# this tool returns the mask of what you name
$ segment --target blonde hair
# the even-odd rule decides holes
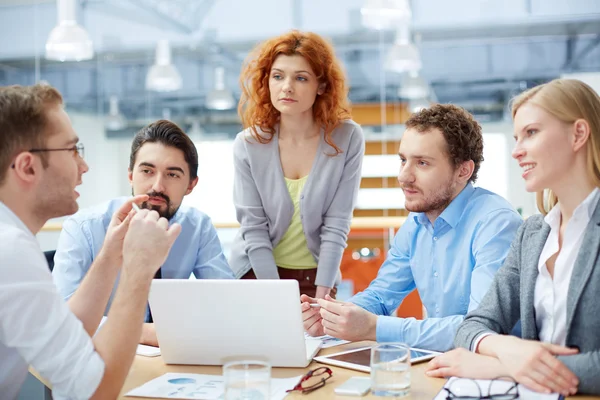
[[[595,186],[600,188],[600,97],[592,88],[582,81],[571,79],[556,79],[530,89],[515,97],[512,101],[512,117],[514,118],[519,108],[526,103],[530,103],[539,107],[565,123],[571,124],[580,119],[584,120],[589,124],[590,136],[587,145],[587,171]],[[555,193],[548,189],[537,193],[536,198],[538,209],[543,215],[547,214],[558,201]]]

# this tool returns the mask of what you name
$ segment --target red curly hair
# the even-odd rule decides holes
[[[287,56],[300,55],[306,59],[316,76],[319,83],[325,83],[325,90],[323,94],[318,95],[313,106],[313,116],[317,124],[324,129],[326,143],[333,147],[336,155],[342,152],[331,139],[331,135],[334,129],[343,121],[351,118],[350,107],[347,99],[348,91],[341,66],[335,55],[332,45],[315,33],[294,30],[264,42],[251,52],[243,68],[240,79],[242,92],[238,107],[238,112],[241,118],[244,128],[250,128],[255,139],[263,144],[271,141],[275,133],[274,125],[279,121],[280,113],[270,101],[269,78],[272,66],[276,58],[282,54]],[[257,127],[271,135],[268,139],[258,134]]]

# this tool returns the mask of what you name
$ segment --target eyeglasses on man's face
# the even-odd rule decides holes
[[[510,400],[519,399],[518,383],[510,377],[500,377],[491,380],[487,388],[483,389],[476,380],[463,378],[457,378],[451,381],[448,387],[444,387],[446,394],[446,400]]]
[[[327,367],[321,367],[310,371],[302,377],[298,384],[292,389],[286,391],[286,392],[299,391],[305,394],[309,393],[324,386],[326,383],[326,381],[332,377],[332,370]]]
[[[81,143],[79,143],[69,148],[58,148],[54,149],[54,148],[50,149],[50,148],[29,149],[28,152],[32,153],[41,152],[64,151],[68,151],[72,152],[74,157],[80,156],[83,160],[84,156],[84,145]],[[11,166],[11,168],[15,168],[14,162]]]
[[[73,152],[73,156],[78,156],[82,158],[84,157],[84,145],[81,143],[80,143],[68,148],[45,148],[33,149],[27,150],[32,153],[39,152],[65,151],[69,151]]]

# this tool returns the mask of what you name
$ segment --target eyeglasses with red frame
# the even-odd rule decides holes
[[[327,367],[321,367],[310,371],[304,375],[296,386],[292,389],[286,391],[286,392],[299,391],[304,394],[310,393],[311,392],[322,387],[326,384],[326,381],[332,377],[332,370]]]

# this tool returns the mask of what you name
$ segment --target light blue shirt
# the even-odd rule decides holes
[[[122,197],[79,212],[67,219],[63,224],[54,261],[53,277],[60,294],[67,300],[71,297],[81,282],[102,247],[108,226],[113,215],[128,198]],[[161,269],[162,279],[188,279],[192,273],[199,279],[234,279],[233,274],[224,255],[216,230],[208,216],[195,208],[181,206],[169,223],[178,222],[182,229]],[[117,279],[105,312],[108,312],[118,283]]]
[[[504,198],[484,189],[474,187],[469,183],[441,214],[432,225],[424,213],[410,213],[405,223],[395,236],[386,260],[381,267],[377,277],[366,290],[348,300],[379,316],[377,320],[376,337],[378,342],[404,342],[411,346],[440,351],[446,351],[452,348],[456,331],[467,312],[476,308],[479,304],[508,253],[510,245],[522,221],[521,217]],[[417,289],[427,313],[427,319],[389,317],[411,291]]]

